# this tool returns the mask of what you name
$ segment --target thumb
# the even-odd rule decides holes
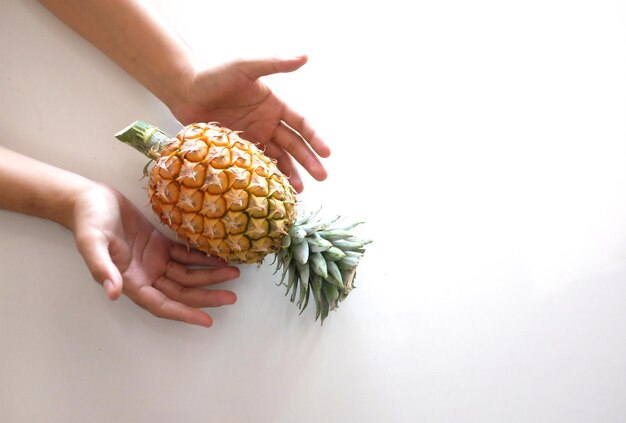
[[[291,72],[297,70],[308,61],[308,56],[304,55],[299,55],[288,59],[278,58],[250,59],[246,59],[236,62],[236,66],[245,74],[252,79],[256,79],[260,77],[277,73]]]
[[[112,260],[109,251],[109,241],[101,231],[94,231],[81,234],[76,236],[76,240],[77,246],[83,258],[95,281],[101,284],[105,290],[109,299],[113,300],[118,299],[122,292],[123,280],[117,267]]]

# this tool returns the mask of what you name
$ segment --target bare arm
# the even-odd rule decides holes
[[[293,159],[316,179],[323,180],[328,175],[319,157],[328,157],[331,150],[306,119],[273,93],[259,78],[267,75],[295,71],[307,62],[308,57],[304,55],[287,58],[270,58],[238,60],[215,67],[208,67],[200,62],[163,21],[150,5],[140,0],[39,0],[52,12],[78,33],[102,51],[160,99],[182,124],[213,121],[235,130],[244,131],[244,137],[262,146],[268,154],[278,161],[278,165],[284,173],[290,176],[292,185],[300,192],[304,187]]]
[[[19,154],[0,146],[0,208],[44,218],[58,223],[72,230],[73,226],[71,211],[75,200],[81,193],[93,186],[92,182],[77,175]]]
[[[180,38],[175,35],[149,3],[135,0],[39,0],[43,5],[75,31],[99,49],[166,104],[171,105],[184,89],[184,85],[193,72],[194,62],[192,54]]]

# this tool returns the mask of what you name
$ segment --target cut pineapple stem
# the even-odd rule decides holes
[[[338,226],[339,216],[327,221],[321,220],[319,210],[298,220],[285,237],[282,247],[277,253],[277,270],[282,269],[281,283],[286,287],[286,295],[291,294],[290,301],[296,302],[301,312],[305,309],[312,295],[316,309],[316,319],[320,318],[322,323],[331,310],[336,309],[354,287],[354,281],[358,264],[365,251],[365,247],[371,240],[358,238],[349,231],[363,222],[357,222],[342,226]]]
[[[129,145],[151,159],[157,158],[160,150],[172,139],[158,128],[142,121],[136,121],[116,134],[115,137],[122,142]]]

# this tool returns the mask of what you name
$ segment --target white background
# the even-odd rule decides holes
[[[374,239],[359,268],[358,287],[321,328],[310,309],[300,316],[283,294],[269,265],[242,267],[242,278],[226,285],[238,294],[238,304],[211,311],[216,323],[209,330],[157,319],[124,298],[112,303],[91,279],[67,232],[48,222],[0,210],[0,422],[624,422],[626,418],[626,5],[620,1],[467,1],[372,2],[244,0],[213,2],[158,0],[153,3],[190,46],[212,64],[240,57],[309,53],[311,62],[297,72],[265,79],[275,92],[310,119],[334,150],[326,164],[331,175],[323,184],[307,179],[302,204],[368,221],[359,232]],[[145,119],[171,132],[178,127],[166,108],[120,69],[32,0],[1,0],[0,5],[0,144],[118,188],[140,207],[146,203],[141,171],[146,159],[114,139],[113,134],[134,119]]]

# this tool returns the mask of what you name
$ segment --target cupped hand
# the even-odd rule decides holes
[[[299,56],[291,59],[275,59],[277,58],[233,61],[214,68],[194,69],[182,94],[170,108],[175,117],[183,124],[212,121],[235,130],[243,131],[242,137],[258,144],[264,149],[267,155],[277,160],[279,168],[290,177],[290,182],[298,192],[303,190],[302,180],[292,158],[296,161],[317,180],[326,179],[327,173],[319,157],[328,157],[330,153],[329,147],[316,133],[307,120],[274,94],[259,78],[271,74],[295,71],[307,62],[307,56]]]
[[[116,299],[123,293],[140,306],[159,317],[207,327],[212,326],[212,318],[200,308],[234,304],[237,296],[231,291],[202,289],[203,286],[221,283],[239,276],[238,269],[217,258],[207,256],[170,240],[157,230],[135,206],[119,192],[107,186],[95,185],[75,199],[73,226],[77,246],[95,280],[103,285],[110,299]]]

